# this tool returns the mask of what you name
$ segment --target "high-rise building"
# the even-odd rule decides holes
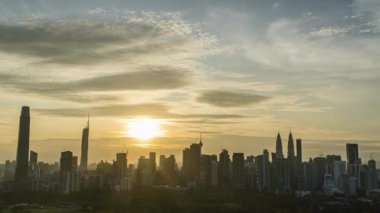
[[[333,176],[335,183],[338,188],[339,189],[343,191],[344,189],[344,176],[346,173],[346,162],[344,161],[339,161],[335,160],[333,163]]]
[[[294,143],[293,139],[292,132],[289,133],[288,142],[288,158],[289,160],[293,160],[295,156],[294,151]]]
[[[61,175],[62,175],[67,172],[72,172],[73,170],[73,153],[70,151],[65,151],[61,153],[60,164],[60,171]]]
[[[300,139],[296,139],[296,144],[297,158],[297,162],[299,166],[302,162],[302,140]]]
[[[18,139],[17,154],[16,160],[15,177],[16,187],[17,187],[19,191],[25,189],[25,182],[27,181],[28,177],[28,171],[29,145],[30,123],[30,108],[27,106],[23,106],[21,110],[21,114],[20,118],[19,129]]]
[[[257,183],[259,191],[266,192],[269,190],[269,154],[267,150],[264,150],[262,155],[258,155],[256,158],[257,173],[258,179],[257,177],[258,185]]]
[[[32,171],[35,170],[36,167],[38,162],[38,153],[33,151],[30,151],[30,156],[29,165]]]
[[[212,160],[212,159],[211,155],[201,155],[201,166],[200,177],[200,181],[201,185],[206,186],[210,186],[211,184]]]
[[[160,158],[160,182],[161,184],[175,186],[178,182],[177,178],[176,165],[176,160],[173,154],[168,157],[165,157],[165,155],[161,155]]]
[[[348,174],[351,176],[359,177],[359,159],[358,148],[358,144],[354,144],[348,143],[346,144],[347,160]]]
[[[282,159],[284,158],[282,146],[282,141],[279,131],[276,139],[276,150],[275,157],[278,159]]]
[[[230,170],[231,160],[227,150],[223,149],[221,153],[219,155],[219,161],[218,170],[219,176],[218,181],[220,185],[224,185],[225,186],[230,184]]]
[[[151,160],[151,164],[153,172],[156,171],[156,153],[154,152],[150,152],[149,155],[149,159]]]
[[[113,178],[115,179],[115,183],[120,186],[120,190],[124,190],[129,187],[126,184],[127,174],[128,168],[127,153],[117,153],[116,156],[116,160],[114,163],[114,173]]]
[[[232,182],[234,187],[237,188],[244,188],[245,184],[244,167],[244,154],[242,153],[233,153],[232,170]]]
[[[193,183],[199,182],[200,177],[201,159],[201,149],[203,144],[201,139],[199,143],[194,143],[190,145],[190,148],[186,148],[183,152],[183,172],[185,179],[186,182],[190,184],[195,184]]]
[[[81,150],[81,154],[80,169],[83,171],[87,170],[88,160],[88,154],[89,136],[89,119],[88,117],[87,126],[83,129],[82,134],[82,139]]]
[[[79,190],[79,173],[80,172],[76,171],[77,157],[73,156],[73,153],[70,151],[66,151],[61,153],[60,164],[60,175],[62,191],[64,193],[68,193]]]
[[[324,183],[324,179],[326,172],[327,162],[326,158],[322,157],[317,157],[313,159],[312,170],[313,177],[312,178],[312,182],[313,190],[317,191],[321,191]]]

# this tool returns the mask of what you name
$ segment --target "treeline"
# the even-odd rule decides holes
[[[2,206],[7,206],[19,203],[23,203],[47,205],[62,205],[70,203],[74,203],[84,207],[84,209],[92,209],[93,212],[129,212],[133,213],[146,212],[195,212],[220,213],[229,212],[312,212],[311,202],[307,202],[288,195],[284,196],[269,194],[262,194],[250,191],[225,189],[198,189],[183,191],[174,191],[161,189],[147,188],[140,188],[129,192],[117,193],[111,191],[97,190],[77,192],[79,193],[64,194],[44,192],[13,193],[1,193]]]

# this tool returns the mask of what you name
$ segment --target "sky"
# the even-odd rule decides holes
[[[188,1],[167,0],[80,0],[0,0],[0,161],[15,158],[20,110],[23,105],[31,106],[31,122],[30,149],[38,152],[40,161],[57,162],[61,151],[71,150],[79,156],[81,132],[90,113],[90,136],[89,161],[112,160],[117,152],[128,151],[130,162],[136,162],[139,156],[155,151],[159,154],[176,154],[177,160],[182,161],[182,150],[192,142],[197,142],[201,132],[204,153],[219,153],[223,147],[231,152],[243,152],[247,155],[261,154],[264,148],[274,153],[276,132],[281,132],[285,154],[290,128],[294,137],[303,139],[303,159],[330,154],[340,154],[345,159],[345,142],[359,143],[360,155],[364,161],[370,158],[380,159],[380,97],[380,2],[376,0],[195,0]],[[163,135],[148,141],[142,142],[127,135],[127,120],[142,116],[157,119],[161,124]]]

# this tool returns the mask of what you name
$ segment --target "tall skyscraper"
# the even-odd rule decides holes
[[[219,166],[218,170],[219,176],[219,184],[222,185],[229,185],[230,181],[230,166],[231,162],[230,157],[227,150],[223,149],[221,153],[219,155]]]
[[[297,158],[297,162],[299,166],[302,162],[302,140],[300,139],[296,139],[296,144]]]
[[[232,170],[232,182],[234,187],[237,188],[244,188],[245,184],[244,178],[245,180],[244,171],[244,154],[242,153],[233,153]]]
[[[70,151],[65,151],[61,153],[60,164],[60,172],[61,176],[68,172],[72,172],[73,170],[73,153]]]
[[[258,187],[259,191],[263,192],[267,192],[269,188],[269,152],[266,150],[264,150],[262,155],[258,155],[256,158],[257,173],[258,179]]]
[[[21,113],[19,127],[18,141],[17,152],[16,162],[15,175],[15,180],[16,184],[19,189],[22,189],[25,181],[27,181],[28,177],[28,171],[29,145],[30,123],[30,108],[27,106],[23,106],[21,110]]]
[[[38,153],[33,151],[30,151],[30,156],[29,165],[32,170],[35,170],[33,169],[37,166],[38,160]]]
[[[294,151],[294,143],[293,139],[292,132],[289,133],[288,144],[288,159],[291,160],[289,159],[294,159],[295,156]]]
[[[77,157],[72,155],[74,154],[70,151],[66,151],[61,153],[60,164],[60,176],[62,192],[65,193],[69,193],[75,191],[79,191],[79,173],[76,169],[77,161]]]
[[[358,168],[359,163],[358,146],[358,144],[352,144],[348,143],[346,144],[347,160],[348,174],[351,176],[359,177],[359,166]]]
[[[183,170],[186,180],[190,183],[199,182],[200,175],[201,159],[201,149],[203,144],[201,139],[199,143],[194,143],[190,145],[190,148],[186,148],[183,152]]]
[[[280,134],[281,133],[278,133],[276,141],[276,150],[275,157],[278,159],[282,159],[284,158],[282,146],[282,140]]]
[[[81,153],[80,169],[83,171],[87,170],[88,160],[88,152],[89,134],[89,117],[88,119],[87,126],[83,129],[82,136]]]

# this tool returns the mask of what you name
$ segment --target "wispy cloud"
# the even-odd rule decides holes
[[[209,91],[204,91],[196,100],[202,103],[206,103],[214,106],[223,107],[234,107],[245,106],[259,103],[267,100],[271,98],[269,97],[255,94],[242,91],[238,91],[218,90],[211,90]]]

